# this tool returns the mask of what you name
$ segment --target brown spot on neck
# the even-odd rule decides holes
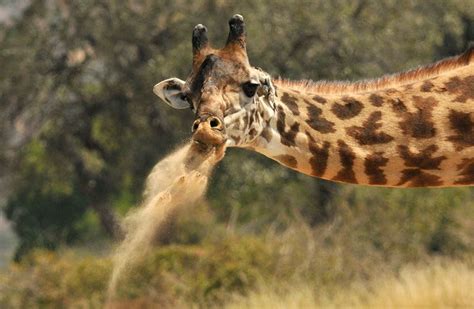
[[[414,105],[417,109],[417,111],[413,113],[411,112],[402,112],[397,108],[401,108],[401,110],[406,109],[406,106],[400,105],[401,101],[399,100],[392,106],[398,106],[395,110],[403,119],[399,124],[404,134],[408,135],[412,137],[421,139],[434,137],[436,134],[436,129],[433,122],[432,116],[432,112],[434,108],[439,102],[432,97],[425,98],[418,96],[413,96]]]
[[[292,126],[291,124],[289,131],[286,131],[285,127],[286,125],[285,120],[286,116],[284,111],[282,107],[278,105],[277,110],[278,108],[277,117],[278,117],[277,122],[277,130],[279,133],[281,138],[281,142],[283,145],[290,146],[296,146],[295,139],[296,135],[299,131],[299,124],[295,122]]]
[[[448,92],[456,96],[455,101],[460,103],[464,103],[468,100],[474,100],[474,75],[472,75],[462,79],[458,77],[452,77],[449,81],[445,83],[445,87]]]
[[[352,118],[356,116],[360,113],[363,108],[363,104],[359,101],[353,98],[349,97],[345,97],[341,100],[345,103],[344,104],[334,103],[331,109],[331,110],[338,118],[343,120]]]
[[[328,101],[325,98],[318,95],[315,95],[311,98],[315,101],[322,104],[324,104]]]
[[[360,126],[353,126],[346,129],[348,135],[356,139],[361,145],[365,145],[384,144],[389,142],[393,140],[393,137],[383,132],[376,132],[383,125],[378,122],[381,120],[382,115],[381,111],[376,111],[371,113],[368,119]]]
[[[438,176],[428,173],[419,169],[406,169],[402,171],[402,176],[400,181],[396,186],[404,186],[409,182],[411,183],[406,186],[411,187],[428,187],[441,186],[443,183]]]
[[[250,129],[250,130],[248,134],[250,140],[252,140],[257,136],[258,132],[255,128],[254,128]]]
[[[384,102],[384,98],[381,96],[374,93],[369,96],[369,100],[372,104],[373,105],[377,107],[381,107],[382,106]]]
[[[318,145],[307,131],[307,135],[309,139],[309,151],[311,152],[312,156],[309,161],[312,168],[312,175],[318,177],[322,177],[327,169],[327,164],[329,153],[330,143],[326,141],[322,145]]]
[[[339,149],[338,150],[340,158],[340,162],[342,166],[342,168],[338,173],[333,179],[333,180],[350,183],[357,183],[357,182],[353,168],[355,158],[355,154],[351,148],[342,140],[338,140],[338,145]]]
[[[285,155],[278,155],[273,158],[278,161],[284,165],[294,169],[297,167],[297,162],[296,158],[290,155]]]
[[[433,157],[434,153],[438,150],[438,146],[434,145],[429,146],[418,153],[414,153],[410,151],[408,147],[404,145],[399,145],[398,147],[399,153],[401,157],[405,162],[405,166],[410,167],[415,167],[420,169],[435,170],[440,170],[439,166],[442,161],[446,159],[446,156]]]
[[[463,159],[462,163],[458,165],[458,169],[460,178],[458,179],[454,182],[455,184],[464,185],[473,185],[474,183],[474,158],[469,158],[467,159]]]
[[[407,146],[403,145],[398,146],[400,155],[405,162],[405,166],[411,167],[402,171],[402,176],[398,185],[400,186],[410,182],[409,186],[416,187],[422,187],[439,186],[443,184],[438,176],[426,172],[423,170],[440,170],[439,164],[447,158],[445,156],[433,157],[433,155],[439,148],[435,145],[429,146],[418,153],[414,153],[409,150]]]
[[[390,101],[392,109],[395,113],[400,114],[407,112],[408,110],[406,106],[402,100],[398,99],[391,99]]]
[[[296,116],[300,114],[296,98],[292,96],[286,92],[284,92],[281,98],[281,100],[289,109],[292,113]]]
[[[386,177],[382,169],[388,163],[388,159],[383,156],[384,152],[376,152],[367,156],[364,162],[365,172],[369,179],[369,184],[376,185],[383,185],[387,183]]]
[[[431,92],[434,86],[434,85],[431,81],[427,80],[428,81],[424,81],[420,88],[420,91],[423,92]]]
[[[233,139],[235,144],[237,145],[239,144],[241,140],[240,136],[230,136],[231,139]]]
[[[452,110],[451,110],[448,117],[450,124],[451,128],[454,130],[455,134],[448,137],[448,140],[454,144],[457,151],[460,151],[466,148],[474,146],[474,122],[471,116],[474,113],[468,113]]]
[[[336,131],[334,127],[334,123],[322,117],[322,110],[316,106],[310,104],[307,108],[308,116],[310,117],[306,121],[310,127],[317,131],[321,133],[331,133]]]

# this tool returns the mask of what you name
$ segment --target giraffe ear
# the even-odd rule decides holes
[[[183,80],[176,78],[171,78],[163,81],[155,85],[153,89],[153,92],[170,106],[176,109],[183,109],[190,108],[190,104],[186,99],[183,91],[183,87],[185,83]]]

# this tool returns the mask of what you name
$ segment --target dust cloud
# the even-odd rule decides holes
[[[124,240],[117,248],[113,257],[113,269],[108,288],[108,297],[109,301],[115,298],[118,284],[149,251],[155,240],[162,230],[165,223],[179,208],[189,206],[199,201],[205,193],[209,177],[213,167],[224,155],[225,147],[206,149],[194,142],[190,142],[156,164],[147,179],[143,202],[140,207],[131,211],[123,220]]]

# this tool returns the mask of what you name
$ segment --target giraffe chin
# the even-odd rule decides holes
[[[219,130],[212,129],[206,128],[202,128],[204,129],[199,129],[193,134],[192,139],[193,142],[192,145],[193,150],[200,155],[207,155],[213,153],[216,155],[216,160],[219,161],[224,157],[226,147],[226,143],[227,139],[224,133]]]
[[[196,131],[193,135],[193,140],[198,143],[209,146],[217,146],[221,145],[225,143],[227,139],[224,133],[219,130],[204,128]]]

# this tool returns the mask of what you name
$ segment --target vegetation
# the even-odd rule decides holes
[[[384,274],[379,278],[372,281],[356,282],[348,290],[339,290],[329,297],[320,290],[316,292],[305,284],[301,284],[290,287],[283,293],[271,289],[267,287],[251,293],[246,297],[237,297],[233,303],[227,304],[227,308],[307,308],[345,308],[349,307],[364,308],[446,308],[469,307],[474,303],[474,299],[470,290],[474,283],[474,274],[472,268],[462,263],[456,262],[436,261],[428,264],[412,265],[404,267],[398,276]]]
[[[144,181],[153,164],[191,135],[192,112],[171,110],[154,96],[151,89],[156,82],[174,76],[185,78],[191,67],[191,30],[197,22],[208,26],[212,42],[225,42],[227,18],[238,12],[245,17],[248,28],[248,52],[252,63],[274,75],[288,78],[343,79],[369,78],[409,68],[462,52],[474,38],[474,9],[469,0],[429,1],[394,0],[372,1],[249,1],[126,1],[110,0],[56,1],[38,0],[30,2],[11,22],[0,25],[0,195],[1,208],[19,239],[14,261],[0,276],[0,307],[60,307],[69,306],[102,307],[111,264],[108,255],[121,217],[140,202]],[[344,304],[375,306],[379,304],[403,305],[427,304],[441,294],[461,302],[435,303],[440,306],[474,304],[462,287],[472,282],[474,267],[474,190],[469,188],[400,190],[339,185],[298,174],[258,155],[244,150],[230,149],[214,173],[205,202],[177,215],[164,244],[156,248],[136,270],[131,271],[119,294],[121,304],[160,304],[166,306],[223,306],[273,306],[269,301],[314,307]],[[413,283],[432,293],[409,300]]]
[[[245,226],[218,223],[215,215],[206,204],[180,210],[174,229],[179,231],[169,245],[157,247],[123,278],[114,304],[173,307],[197,305],[205,307],[218,305],[268,307],[278,304],[322,306],[390,304],[394,306],[423,304],[440,306],[472,304],[474,300],[469,288],[474,278],[474,224],[474,199],[469,189],[457,189],[435,194],[429,190],[420,190],[418,199],[413,201],[412,207],[397,208],[398,203],[412,197],[409,190],[384,190],[383,194],[375,195],[349,187],[340,191],[333,220],[311,227],[300,218],[293,219],[284,230],[267,226],[266,231],[250,234]],[[21,263],[14,263],[0,278],[0,307],[29,307],[37,305],[56,307],[79,305],[89,307],[100,307],[106,300],[107,283],[111,272],[111,261],[108,255],[98,255],[96,250],[75,248],[56,251],[35,251],[24,258]],[[386,199],[397,201],[392,205],[383,203]],[[444,213],[449,209],[450,216]]]
[[[447,242],[453,245],[434,254],[432,248],[433,238],[439,237],[440,231],[438,222],[421,221],[417,212],[428,213],[436,210],[429,206],[423,209],[424,202],[430,205],[440,197],[426,194],[418,205],[419,210],[407,211],[400,215],[389,207],[376,204],[386,196],[374,196],[374,205],[366,206],[354,190],[344,190],[342,200],[354,199],[354,208],[339,202],[334,220],[313,228],[301,221],[295,222],[283,232],[271,229],[253,236],[245,232],[220,224],[214,224],[203,233],[201,229],[209,225],[213,215],[205,204],[193,209],[182,209],[175,227],[184,239],[194,239],[196,244],[174,244],[158,247],[126,275],[119,286],[119,298],[112,301],[114,305],[161,306],[166,307],[191,306],[272,307],[276,305],[297,307],[301,305],[316,307],[341,306],[415,305],[452,306],[470,305],[474,302],[470,288],[474,279],[474,255],[472,243],[474,228],[471,220],[458,220],[459,226],[451,226],[442,232]],[[111,262],[108,256],[100,256],[94,251],[75,248],[56,251],[35,251],[23,259],[21,263],[13,264],[0,278],[0,307],[28,307],[40,305],[51,307],[75,306],[100,307],[106,300],[107,283],[111,272]],[[460,196],[459,205],[451,214],[456,218],[471,218],[474,214],[474,202],[468,190],[452,190],[451,195]],[[400,190],[397,198],[407,198]],[[373,206],[378,206],[379,211],[373,212]]]

